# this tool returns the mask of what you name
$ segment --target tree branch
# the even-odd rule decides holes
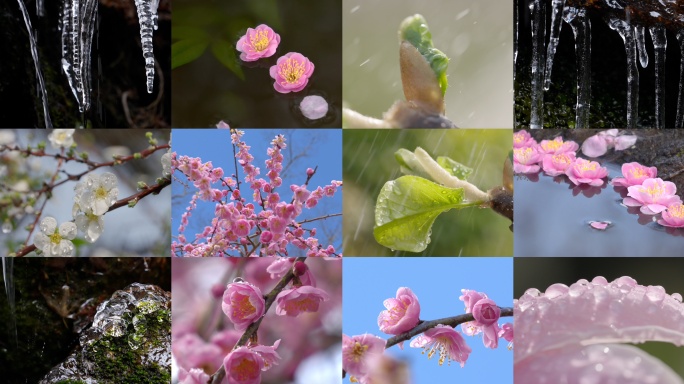
[[[262,321],[275,300],[277,295],[281,292],[294,277],[294,274],[291,267],[273,289],[269,293],[265,295],[265,304],[264,315],[252,324],[250,324],[233,348],[233,350],[237,349],[238,347],[246,345],[249,339],[254,335],[255,335]],[[226,374],[223,364],[210,378],[207,384],[220,384],[223,380]],[[307,257],[300,257],[295,260],[296,261],[306,262]]]
[[[449,326],[453,328],[465,322],[474,321],[472,313],[445,318],[421,322],[414,328],[404,333],[395,336],[387,340],[386,344],[386,348],[390,348],[391,346],[410,339],[415,336],[435,327],[440,324]],[[513,308],[509,307],[499,307],[501,310],[500,317],[508,317],[513,316]]]

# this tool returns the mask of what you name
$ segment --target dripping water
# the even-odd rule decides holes
[[[532,13],[532,56],[531,106],[530,129],[541,129],[543,126],[542,114],[543,110],[543,80],[544,76],[545,52],[544,46],[546,30],[546,0],[532,0],[529,5]]]
[[[49,113],[47,93],[41,68],[37,50],[37,43],[26,6],[22,0],[18,0],[18,3],[23,15],[24,20],[29,36],[32,57],[35,65],[37,82],[37,86],[42,96],[43,110],[45,128],[52,128],[52,124]]]
[[[656,87],[655,103],[656,107],[656,128],[665,128],[665,89],[666,73],[665,68],[667,41],[664,27],[659,26],[657,27],[651,27],[649,30],[653,43],[655,54],[655,73],[656,79],[655,83]]]
[[[15,306],[15,296],[13,276],[13,269],[14,257],[2,257],[3,280],[4,282],[6,296],[10,311],[9,321],[9,325],[8,329],[13,337],[15,343],[15,347],[18,346],[18,341]]]
[[[635,26],[635,37],[638,54],[640,64],[642,68],[646,68],[648,65],[648,61],[649,61],[645,46],[645,27],[641,26]]]
[[[563,10],[563,20],[571,26],[575,39],[576,64],[577,68],[577,92],[576,117],[575,128],[589,128],[589,117],[591,94],[591,24],[584,8],[580,9],[569,7]]]

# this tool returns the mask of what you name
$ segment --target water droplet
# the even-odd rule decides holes
[[[13,228],[11,223],[8,219],[8,221],[5,221],[2,226],[2,232],[6,234],[7,233],[11,232]]]
[[[237,277],[235,278],[234,278],[232,282],[235,283],[244,283],[245,281],[241,277]]]
[[[682,303],[683,299],[682,300],[682,295],[678,293],[674,293],[671,295],[673,299],[681,303]]]

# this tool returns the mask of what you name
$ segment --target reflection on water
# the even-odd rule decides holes
[[[654,220],[655,216],[641,214],[638,207],[624,207],[621,203],[627,192],[625,188],[618,188],[606,183],[601,187],[576,187],[564,176],[552,178],[541,173],[533,175],[516,175],[515,186],[515,217],[516,229],[514,245],[514,256],[540,256],[544,257],[557,256],[627,256],[632,257],[663,256],[684,256],[684,229],[669,228],[658,225]],[[609,179],[621,176],[620,165],[603,164],[609,171]],[[598,230],[590,226],[591,221],[601,221],[612,223],[604,230]]]

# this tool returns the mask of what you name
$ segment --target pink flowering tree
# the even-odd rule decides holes
[[[339,149],[340,133],[325,131],[311,136],[299,146],[297,142],[289,143],[285,135],[268,133],[272,139],[259,141],[257,131],[244,132],[237,130],[224,131],[211,130],[199,134],[179,132],[181,145],[177,148],[172,160],[175,180],[173,188],[177,197],[173,204],[173,230],[172,255],[180,257],[238,256],[302,256],[341,257],[341,238],[335,228],[341,226],[341,177],[338,157],[333,156]],[[213,144],[199,147],[191,138]],[[309,151],[319,156],[314,159],[304,157]],[[253,137],[253,145],[247,144],[248,137]],[[254,146],[263,150],[259,155]]]
[[[511,260],[468,261],[440,259],[420,259],[420,263],[410,259],[398,259],[391,267],[381,261],[349,258],[345,262],[345,310],[345,321],[342,345],[343,374],[350,382],[373,383],[444,382],[448,377],[452,380],[468,381],[495,367],[503,372],[491,376],[492,381],[512,381],[508,367],[512,364],[513,334],[513,308],[502,304],[511,301],[501,298],[510,295],[510,285],[504,287],[506,280],[511,281]],[[404,273],[395,277],[375,278],[373,293],[357,286],[359,281],[365,281],[379,268],[386,274],[411,270],[411,277]],[[482,291],[453,288],[455,281],[474,284],[491,289],[493,297]],[[474,276],[485,272],[489,274],[483,283]],[[398,282],[406,284],[392,290],[389,284]],[[410,367],[403,360],[413,361]],[[418,356],[419,352],[425,356],[424,360]],[[492,281],[488,278],[502,279]]]
[[[55,129],[50,131],[30,134],[26,131],[0,130],[0,223],[7,255],[18,257],[31,255],[48,256],[81,256],[94,250],[110,249],[121,255],[158,255],[155,246],[168,241],[168,226],[163,225],[168,214],[168,196],[155,197],[171,184],[171,159],[168,133],[138,133],[127,131],[104,131],[95,133],[70,129]]]
[[[341,260],[300,258],[231,258],[196,260],[173,259],[173,271],[172,286],[178,293],[174,299],[172,331],[172,348],[175,364],[174,372],[181,384],[219,383],[240,384],[278,383],[287,382],[308,383],[312,375],[336,377],[338,372],[334,356],[339,354],[341,299]],[[312,370],[309,360],[317,362]]]
[[[631,344],[655,341],[681,346],[684,342],[684,307],[681,294],[670,292],[660,285],[642,285],[628,275],[610,280],[598,275],[590,280],[581,279],[569,285],[558,283],[550,285],[544,290],[529,287],[514,304],[517,333],[515,356],[515,377],[517,381],[533,384],[550,382],[639,383],[651,382],[681,384],[684,380],[674,370],[657,358]],[[642,266],[633,264],[636,273],[640,273]],[[681,281],[678,274],[674,279]],[[681,367],[680,361],[674,364]]]

